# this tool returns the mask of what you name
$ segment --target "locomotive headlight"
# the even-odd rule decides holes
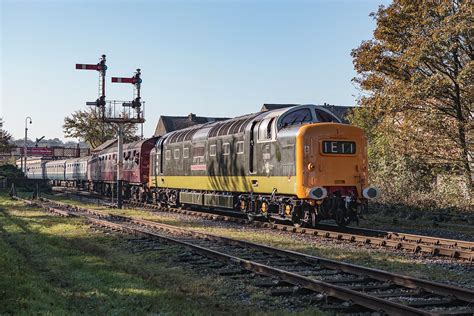
[[[309,196],[314,199],[318,200],[323,199],[327,196],[327,190],[323,187],[314,187],[316,188],[312,188],[309,192]]]
[[[365,198],[368,199],[374,199],[379,197],[380,193],[378,189],[374,187],[368,187],[364,189],[362,193]]]

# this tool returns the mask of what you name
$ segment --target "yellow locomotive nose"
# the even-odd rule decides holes
[[[322,199],[335,190],[356,192],[358,198],[363,198],[362,189],[368,187],[367,178],[367,161],[366,152],[367,142],[363,131],[359,128],[349,125],[333,123],[306,124],[300,128],[296,140],[296,178],[297,194],[299,198],[314,199]]]

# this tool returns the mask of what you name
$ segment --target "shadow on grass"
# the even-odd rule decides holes
[[[0,297],[0,314],[9,313],[43,313],[41,312],[84,314],[136,314],[159,313],[184,314],[217,314],[242,312],[246,314],[249,309],[236,303],[220,302],[215,297],[214,280],[197,277],[188,272],[173,266],[172,259],[180,253],[153,251],[138,254],[133,254],[122,246],[118,246],[124,239],[115,235],[97,234],[88,231],[86,227],[79,225],[71,225],[68,219],[44,216],[12,215],[2,211],[0,218],[2,229],[0,241],[0,250],[4,255],[1,260]]]

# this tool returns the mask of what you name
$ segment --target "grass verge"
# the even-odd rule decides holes
[[[126,248],[127,239],[121,236],[94,231],[81,219],[61,218],[48,215],[33,207],[26,207],[21,203],[9,200],[3,193],[0,198],[0,314],[163,314],[180,315],[253,314],[259,312],[250,306],[221,298],[222,293],[228,291],[225,287],[224,281],[214,276],[200,276],[173,264],[172,259],[180,250],[147,251],[138,254],[132,253],[130,247]]]

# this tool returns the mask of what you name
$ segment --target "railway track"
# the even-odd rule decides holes
[[[436,237],[403,233],[351,227],[342,227],[320,224],[318,228],[307,228],[295,227],[285,224],[271,223],[256,221],[250,221],[246,219],[218,213],[210,213],[186,209],[163,207],[155,205],[149,205],[141,203],[130,203],[130,205],[148,209],[180,213],[188,215],[199,216],[209,219],[231,221],[269,229],[285,231],[300,234],[310,235],[350,242],[356,242],[364,244],[369,244],[377,246],[404,250],[412,252],[419,252],[435,256],[441,256],[470,261],[474,261],[474,242],[441,238]]]
[[[38,201],[39,205],[46,210],[62,216],[78,216],[83,217],[93,224],[104,228],[144,237],[153,240],[158,240],[184,247],[192,251],[192,255],[187,256],[186,261],[202,263],[203,258],[216,262],[226,268],[229,274],[255,274],[278,280],[267,286],[278,286],[284,284],[295,289],[318,293],[323,296],[343,301],[341,309],[354,309],[361,308],[373,311],[382,311],[391,315],[472,315],[474,311],[474,291],[396,274],[335,261],[240,240],[228,238],[165,224],[134,218],[114,215],[90,209],[82,208],[52,201]]]
[[[133,202],[128,202],[128,206],[139,207],[150,210],[155,210],[171,212],[203,217],[207,219],[216,220],[230,221],[262,228],[285,231],[298,234],[303,234],[349,242],[353,242],[394,249],[398,249],[416,253],[423,253],[428,255],[446,257],[463,260],[471,262],[474,260],[474,242],[459,240],[441,238],[429,236],[369,229],[352,227],[341,227],[333,225],[322,224],[318,224],[318,228],[308,228],[294,227],[286,224],[262,222],[258,221],[249,221],[242,213],[217,210],[212,212],[208,211],[205,212],[182,208],[165,207],[157,205]],[[74,194],[79,192],[68,192]]]

